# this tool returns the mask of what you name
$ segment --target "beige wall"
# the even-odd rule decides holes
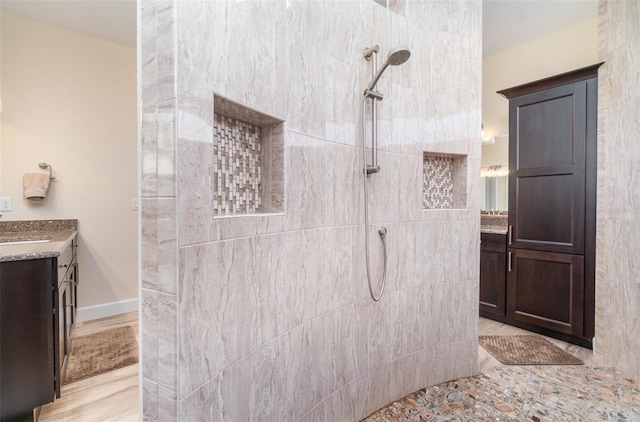
[[[638,186],[640,179],[640,121],[637,116],[640,103],[640,66],[637,53],[640,49],[640,3],[628,1],[600,1],[600,59],[606,63],[599,69],[598,122],[598,175],[596,265],[596,324],[595,363],[599,365],[614,366],[627,377],[640,382],[640,275],[640,266],[638,262],[638,251],[640,247],[640,190]]]
[[[508,100],[496,93],[497,91],[593,64],[598,61],[598,47],[597,43],[598,29],[598,22],[596,18],[537,39],[501,53],[483,59],[483,84],[482,115],[485,132],[489,137],[508,133]]]
[[[137,214],[132,209],[132,198],[137,197],[136,160],[136,51],[132,49],[5,13],[2,17],[2,96],[4,108],[2,130],[0,195],[13,198],[13,212],[4,212],[3,220],[78,218],[79,222],[79,254],[80,276],[79,304],[81,308],[137,298]],[[22,177],[25,172],[39,172],[38,163],[43,161],[52,165],[56,179],[52,184],[46,202],[42,204],[27,203],[22,197]]]
[[[500,136],[495,139],[495,143],[492,144],[482,145],[482,153],[481,166],[486,167],[500,165],[507,167],[509,163],[508,158],[508,136]]]

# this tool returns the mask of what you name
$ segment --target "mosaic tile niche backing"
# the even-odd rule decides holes
[[[216,189],[213,206],[216,213],[221,215],[230,214],[257,213],[260,209],[262,173],[261,162],[261,128],[229,117],[214,113],[215,124],[213,133],[214,139],[214,185]]]
[[[423,209],[441,209],[466,208],[466,156],[456,155],[425,153],[423,164]]]
[[[453,198],[453,159],[448,157],[424,156],[424,170],[423,174],[424,180],[424,185],[423,206],[427,209],[433,209],[452,208]]]

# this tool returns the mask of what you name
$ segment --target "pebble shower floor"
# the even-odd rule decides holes
[[[532,421],[536,422],[561,421],[640,421],[640,392],[638,386],[612,369],[583,366],[509,366],[493,368],[478,376],[460,379],[433,386],[414,393],[377,411],[363,420],[369,422],[422,421]]]

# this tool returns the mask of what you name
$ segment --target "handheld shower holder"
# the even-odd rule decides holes
[[[372,89],[367,88],[364,92],[364,96],[368,98],[374,99],[380,101],[384,100],[384,95],[378,91],[370,90]]]
[[[367,165],[366,170],[366,174],[367,176],[371,174],[379,173],[380,172],[380,168],[378,165],[372,166],[374,165]]]

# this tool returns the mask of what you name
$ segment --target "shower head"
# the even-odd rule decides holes
[[[400,65],[407,61],[410,57],[410,52],[408,48],[399,47],[390,51],[387,58],[387,62],[391,65],[395,66]]]
[[[378,71],[368,86],[369,91],[373,90],[379,79],[383,73],[389,65],[395,66],[400,65],[407,61],[410,56],[410,49],[402,47],[397,47],[389,52],[387,59],[382,66]]]

